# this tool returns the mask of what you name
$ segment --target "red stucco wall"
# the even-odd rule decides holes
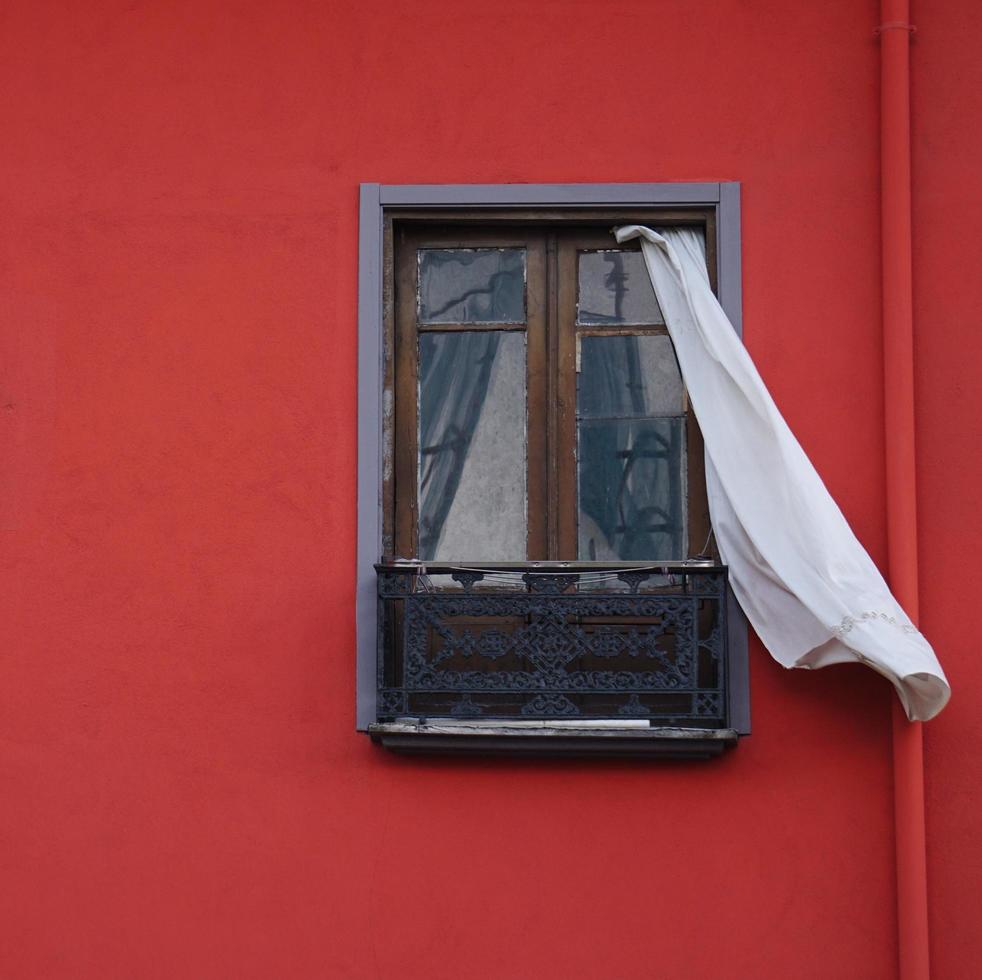
[[[888,684],[859,668],[788,674],[753,650],[754,736],[717,763],[654,765],[398,760],[353,732],[357,182],[743,181],[746,340],[779,404],[872,555],[885,558],[878,234],[878,58],[875,2],[516,2],[455,6],[444,3],[9,2],[0,13],[0,264],[3,590],[0,594],[0,974],[7,978],[146,978],[887,978],[896,972]],[[914,10],[915,266],[923,623],[955,686],[953,703],[926,731],[933,958],[937,978],[966,978],[982,955],[975,896],[981,881],[979,744],[982,673],[973,629],[977,572],[982,292],[975,267],[982,242],[980,16],[969,0],[941,0]]]

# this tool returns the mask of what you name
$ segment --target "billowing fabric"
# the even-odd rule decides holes
[[[672,229],[657,233],[643,226],[616,228],[618,243],[640,237],[647,267],[676,350],[679,364],[705,443],[708,498],[720,555],[729,568],[733,592],[769,653],[783,666],[813,669],[844,662],[862,662],[892,681],[910,720],[929,720],[945,706],[951,690],[933,650],[895,600],[875,565],[854,534],[770,397],[751,359],[709,286],[701,236],[690,229]]]

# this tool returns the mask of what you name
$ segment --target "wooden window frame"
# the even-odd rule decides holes
[[[641,251],[637,241],[618,246],[611,235],[611,225],[650,220],[660,224],[699,226],[709,243],[707,262],[711,284],[716,284],[715,212],[711,207],[638,215],[636,211],[607,211],[574,219],[564,212],[542,212],[530,218],[518,213],[492,223],[477,222],[472,212],[451,211],[385,215],[385,239],[393,243],[383,262],[384,288],[394,294],[389,314],[383,325],[387,371],[382,399],[393,404],[393,416],[383,428],[384,453],[393,462],[383,477],[383,555],[418,558],[418,337],[426,332],[519,331],[525,335],[527,347],[527,547],[526,560],[576,560],[578,556],[577,389],[580,338],[588,336],[668,336],[665,324],[634,324],[617,327],[577,324],[578,252],[596,250]],[[526,253],[527,315],[522,323],[426,323],[418,320],[418,250],[425,249],[522,248]],[[690,541],[686,553],[662,557],[678,560],[702,554],[711,543],[701,433],[686,401],[686,524]],[[467,556],[478,561],[486,556],[475,554]]]
[[[563,227],[596,226],[604,244],[612,244],[609,232],[613,223],[700,224],[706,229],[707,261],[713,285],[732,323],[741,332],[740,184],[730,182],[695,184],[529,185],[361,185],[359,264],[359,458],[358,557],[356,607],[357,645],[357,729],[363,731],[375,720],[377,625],[374,564],[382,554],[394,554],[397,537],[394,486],[399,477],[399,456],[393,453],[394,426],[401,424],[394,410],[397,345],[395,341],[396,307],[396,277],[394,236],[399,228],[487,227],[489,240],[495,237],[495,227],[504,225],[548,228],[544,274],[555,273],[562,260]],[[746,621],[731,594],[729,601],[730,711],[733,726],[741,735],[750,733]],[[531,499],[529,534],[543,540],[550,558],[575,541],[575,527],[536,527]],[[576,426],[568,417],[576,396],[549,389],[547,399],[562,398],[567,412],[552,413],[546,440],[558,445],[556,425]],[[556,495],[562,486],[575,495],[575,477],[551,465],[545,480],[544,494]],[[702,461],[701,445],[689,444],[690,480],[704,492],[705,482],[692,469],[693,460]],[[545,352],[546,360],[574,356],[567,343],[562,351]],[[554,328],[546,333],[556,343],[561,335]],[[415,431],[401,435],[415,443]],[[695,532],[691,543],[700,549]]]
[[[521,331],[527,339],[527,378],[545,369],[546,352],[547,310],[539,300],[548,280],[546,238],[538,229],[509,226],[498,229],[455,219],[454,215],[435,214],[422,221],[386,215],[386,237],[394,246],[385,257],[384,275],[395,297],[383,326],[387,372],[383,398],[393,404],[393,416],[383,430],[384,452],[393,462],[383,477],[383,556],[418,557],[418,463],[417,339],[423,332],[492,331]],[[483,248],[522,248],[526,249],[527,313],[523,323],[417,323],[416,298],[417,249]],[[527,542],[529,558],[546,558],[547,526],[546,474],[547,440],[543,422],[547,413],[545,385],[527,385]]]

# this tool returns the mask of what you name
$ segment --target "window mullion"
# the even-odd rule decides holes
[[[576,233],[572,231],[559,232],[556,253],[556,276],[553,297],[556,314],[554,319],[556,410],[554,467],[556,490],[552,499],[557,529],[557,549],[552,557],[564,560],[575,560],[577,556],[576,422],[577,372],[575,317],[577,287],[576,276]]]

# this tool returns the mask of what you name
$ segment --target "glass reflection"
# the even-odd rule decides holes
[[[418,251],[419,273],[418,313],[420,321],[426,323],[519,323],[525,321],[525,249],[422,249]]]
[[[670,339],[665,336],[581,337],[581,368],[578,378],[578,557],[582,560],[675,560],[686,555],[685,481],[686,469],[684,391]]]
[[[578,253],[578,287],[577,322],[582,325],[610,325],[659,324],[664,322],[641,252],[630,250],[601,250]]]
[[[608,336],[583,336],[579,338],[581,367],[578,382],[578,414],[582,417],[639,417],[669,414],[681,414],[684,410],[684,388],[671,339],[666,335]]]
[[[685,557],[684,498],[684,420],[676,418],[651,419],[583,420],[579,423],[578,468],[579,509],[578,520],[578,555],[581,560],[670,560]]]
[[[526,450],[525,335],[519,332],[471,331],[421,334],[419,342],[419,486],[418,551],[422,560],[458,561],[463,560],[520,561],[526,558]]]

